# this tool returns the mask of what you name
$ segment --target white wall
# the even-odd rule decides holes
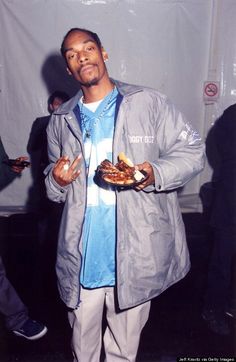
[[[124,81],[150,86],[158,89],[168,95],[171,99],[185,114],[204,138],[213,122],[226,106],[235,102],[236,91],[235,76],[235,57],[236,51],[235,30],[236,1],[224,0],[71,0],[0,0],[0,82],[1,136],[7,152],[11,158],[27,154],[26,148],[32,124],[36,118],[47,114],[47,99],[49,94],[56,89],[66,90],[71,96],[75,93],[77,84],[67,75],[59,50],[63,36],[71,27],[84,27],[97,32],[109,54],[108,70],[111,76]],[[29,188],[32,182],[30,170],[26,169],[20,179],[16,180],[0,193],[0,205],[25,206]],[[210,77],[221,81],[222,88],[219,101],[206,107],[203,100],[203,82]],[[197,195],[201,184],[211,178],[211,170],[207,167],[203,174],[192,181],[184,188],[182,195]],[[221,16],[217,17],[219,7]]]

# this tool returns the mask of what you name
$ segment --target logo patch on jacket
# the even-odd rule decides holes
[[[129,135],[128,138],[129,138],[129,142],[132,143],[154,143],[154,136],[150,136],[146,135],[145,136],[141,135],[142,136],[136,135]]]

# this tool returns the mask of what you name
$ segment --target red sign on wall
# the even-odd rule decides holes
[[[204,82],[204,100],[207,101],[216,101],[219,97],[220,82],[216,81],[208,81]]]

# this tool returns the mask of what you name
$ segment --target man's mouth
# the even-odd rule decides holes
[[[87,64],[83,66],[79,69],[79,74],[81,74],[89,72],[93,70],[94,66],[93,64]]]

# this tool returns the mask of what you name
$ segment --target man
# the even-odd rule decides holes
[[[60,229],[57,260],[57,273],[61,298],[69,308],[69,320],[73,330],[72,345],[75,361],[92,362],[99,361],[101,345],[101,329],[103,310],[105,303],[107,325],[104,336],[104,346],[107,362],[135,361],[141,332],[148,318],[151,299],[185,276],[190,266],[183,224],[177,198],[176,189],[182,186],[203,168],[204,148],[197,133],[167,99],[157,91],[143,87],[126,84],[110,79],[105,64],[108,56],[97,35],[90,31],[76,28],[69,31],[62,42],[61,51],[66,61],[68,71],[78,82],[81,88],[77,95],[58,109],[51,118],[47,131],[50,165],[45,171],[48,196],[55,201],[65,203]],[[144,182],[133,188],[123,189],[108,189],[99,184],[95,171],[100,162],[107,159],[116,163],[119,152],[124,152],[134,163],[137,170],[144,170],[148,176]]]
[[[28,314],[28,308],[25,306],[10,282],[7,278],[5,268],[1,256],[0,257],[0,312],[4,315],[7,329],[15,334],[15,335],[20,336],[29,340],[35,340],[41,338],[46,334],[47,330],[46,326],[30,318]],[[4,188],[18,176],[19,176],[25,167],[26,166],[17,165],[9,166],[7,163],[9,158],[5,151],[5,150],[0,137],[0,191]],[[17,162],[26,161],[28,157],[23,156],[16,159]]]
[[[32,189],[30,193],[30,197],[29,201],[30,209],[36,210],[39,214],[39,218],[42,223],[41,237],[44,241],[45,237],[45,227],[47,223],[44,219],[48,219],[47,214],[50,203],[46,196],[44,177],[43,171],[48,164],[47,143],[47,138],[46,129],[48,125],[51,114],[65,101],[69,100],[68,94],[59,90],[57,90],[51,94],[48,99],[48,109],[49,115],[42,117],[38,117],[33,123],[27,147],[27,150],[30,155],[31,165],[31,171],[33,179],[33,185]]]
[[[236,214],[235,210],[236,204],[236,151],[235,147],[236,141],[236,103],[227,108],[219,119],[215,123],[208,135],[206,144],[208,159],[214,171],[212,180],[213,190],[213,199],[211,209],[210,223],[213,228],[213,243],[209,261],[208,274],[204,299],[204,306],[202,316],[210,330],[221,335],[226,335],[230,334],[230,326],[226,317],[227,316],[235,318],[236,314],[235,276],[236,238]]]
[[[46,129],[51,115],[62,103],[67,101],[69,98],[68,94],[62,91],[56,90],[49,96],[48,101],[48,109],[49,115],[42,117],[37,118],[33,123],[28,143],[27,150],[33,159],[31,159],[31,171],[33,172],[33,176],[35,179],[37,175],[40,180],[40,183],[42,183],[42,178],[43,171],[48,164],[47,147],[47,142]],[[34,165],[34,159],[38,160]]]

